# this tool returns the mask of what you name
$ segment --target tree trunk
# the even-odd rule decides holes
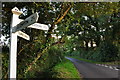
[[[88,50],[88,41],[85,41],[86,50]]]
[[[93,48],[93,40],[91,40],[91,48]]]

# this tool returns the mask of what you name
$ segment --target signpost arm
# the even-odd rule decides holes
[[[14,79],[12,78],[16,79],[16,75],[17,71],[16,68],[17,70],[17,34],[16,33],[12,33],[12,27],[16,26],[20,21],[20,19],[18,18],[20,14],[22,14],[22,12],[20,12],[18,8],[17,9],[16,7],[12,9],[13,17],[12,18],[11,31],[11,37],[10,50],[10,59],[9,72],[9,76],[10,80]]]

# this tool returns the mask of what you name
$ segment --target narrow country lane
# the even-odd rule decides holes
[[[95,78],[97,79],[98,78],[104,78],[105,80],[109,80],[106,78],[110,78],[108,79],[112,80],[110,79],[115,80],[119,80],[120,78],[119,79],[120,75],[119,72],[120,70],[118,69],[114,69],[107,67],[94,64],[82,61],[72,58],[66,57],[65,58],[70,60],[70,61],[74,63],[75,67],[77,68],[79,72],[83,77],[84,78],[90,78],[88,79],[92,78],[96,79]]]

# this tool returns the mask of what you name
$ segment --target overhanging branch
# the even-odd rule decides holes
[[[70,9],[71,9],[71,5],[69,5],[69,7],[67,9],[60,18],[59,18],[54,22],[52,24],[48,31],[47,39],[48,38],[52,37],[51,36],[52,30],[54,29],[55,25],[59,23],[67,14]]]

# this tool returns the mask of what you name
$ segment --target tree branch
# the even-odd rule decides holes
[[[68,8],[60,18],[55,22],[54,23],[55,25],[59,23],[67,14],[70,9],[71,9],[71,4]]]
[[[37,56],[32,63],[30,63],[29,67],[25,70],[25,74],[32,68],[32,64],[33,66],[37,61],[40,57],[41,59],[41,57],[49,48],[58,44],[64,44],[66,42],[64,41],[62,42],[61,40],[63,39],[60,40],[60,41],[53,43],[49,46],[48,45],[45,49],[44,48],[42,52],[38,52],[38,55]]]
[[[51,36],[52,30],[54,29],[55,25],[59,23],[67,14],[70,9],[71,9],[71,5],[69,5],[69,7],[67,9],[60,18],[57,19],[55,23],[54,21],[53,23],[48,31],[47,39],[48,38],[52,37]]]

